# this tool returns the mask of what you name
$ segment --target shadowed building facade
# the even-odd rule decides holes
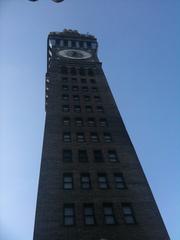
[[[34,240],[135,240],[168,240],[169,237],[136,154],[122,120],[102,69],[102,65],[97,56],[98,43],[94,36],[70,30],[65,30],[61,32],[53,32],[48,35],[46,89],[46,118],[39,184],[34,234]]]

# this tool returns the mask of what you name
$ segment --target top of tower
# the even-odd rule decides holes
[[[75,38],[73,37],[77,38],[75,37],[80,38],[84,38],[88,39],[87,38],[89,39],[96,40],[95,36],[92,35],[88,33],[84,34],[79,33],[78,30],[66,29],[65,29],[61,32],[50,32],[49,36],[50,34],[51,36],[54,35],[64,37],[71,37]]]

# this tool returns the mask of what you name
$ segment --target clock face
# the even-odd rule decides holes
[[[60,56],[72,59],[86,59],[91,57],[91,54],[88,52],[82,50],[72,49],[68,49],[66,50],[62,50],[58,52],[58,56],[59,54]]]

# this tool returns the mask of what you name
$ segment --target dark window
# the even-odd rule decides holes
[[[109,124],[107,124],[107,120],[105,118],[101,118],[99,121],[101,127],[105,127]]]
[[[72,47],[76,47],[76,41],[72,41]]]
[[[69,126],[70,124],[70,118],[63,118],[63,125],[65,126]]]
[[[68,82],[68,78],[67,77],[63,77],[62,80],[63,83],[67,83]]]
[[[80,99],[81,98],[77,95],[73,95],[73,100],[75,101],[79,101]]]
[[[79,105],[75,105],[74,108],[74,112],[81,112],[81,107]]]
[[[114,150],[109,150],[108,153],[108,158],[110,162],[117,162],[118,161],[118,157],[116,151]]]
[[[69,100],[69,95],[67,94],[63,94],[62,97],[63,100]]]
[[[60,39],[59,39],[54,40],[56,41],[56,45],[60,45]]]
[[[135,224],[136,222],[135,215],[134,217],[134,212],[130,203],[122,203],[122,207],[124,219],[126,224]]]
[[[91,184],[90,177],[89,173],[83,173],[85,174],[81,174],[81,188],[84,189],[90,189],[91,188]]]
[[[100,96],[94,96],[94,100],[97,102],[101,102],[101,100]]]
[[[81,78],[81,83],[86,84],[87,83],[87,79],[85,78]]]
[[[82,89],[82,91],[87,92],[88,91],[88,87],[87,86],[83,86]]]
[[[94,225],[95,223],[94,209],[93,204],[84,204],[84,220],[86,225]]]
[[[64,46],[68,46],[68,40],[64,40]]]
[[[98,112],[104,112],[104,110],[102,106],[97,106],[96,108]]]
[[[97,134],[98,133],[92,132],[91,135],[91,141],[94,142],[99,142],[99,138]]]
[[[87,42],[87,47],[90,48],[91,48],[91,42]]]
[[[77,142],[85,142],[85,138],[84,133],[80,132],[82,133],[78,133],[76,134],[77,136]]]
[[[110,133],[104,133],[104,138],[105,142],[108,142],[106,143],[112,142],[112,138]]]
[[[74,83],[77,83],[77,78],[72,78],[72,82]]]
[[[95,92],[99,91],[98,90],[98,88],[96,87],[92,87],[92,90]]]
[[[74,205],[72,204],[67,204],[65,205],[64,206],[64,225],[70,226],[68,225],[74,225],[75,223],[75,212]]]
[[[84,45],[82,41],[80,41],[79,44],[80,48],[83,48]]]
[[[88,118],[88,126],[95,126],[96,124],[95,123],[95,119],[93,118]]]
[[[63,112],[69,112],[70,110],[69,105],[63,105],[62,108]]]
[[[72,91],[78,91],[79,89],[79,87],[77,86],[72,86]]]
[[[105,159],[103,159],[103,155],[101,150],[94,150],[94,160],[97,162],[101,162]]]
[[[69,150],[65,149],[67,150],[63,150],[63,161],[66,162],[72,162],[72,152],[73,151]]]
[[[114,176],[114,180],[116,189],[125,189],[126,187],[126,186],[123,175],[120,173],[115,173]]]
[[[94,71],[92,69],[88,69],[88,75],[90,76],[94,76]]]
[[[92,106],[85,106],[86,112],[93,112]]]
[[[71,68],[71,74],[73,75],[77,75],[76,69],[75,68]]]
[[[61,73],[64,74],[68,74],[68,69],[65,67],[61,67]]]
[[[83,126],[83,119],[81,118],[76,118],[75,120],[76,126]]]
[[[66,142],[71,142],[71,134],[68,132],[64,133],[63,134],[63,141]]]
[[[63,176],[63,187],[65,190],[69,190],[73,189],[73,175],[70,173],[64,173]]]
[[[84,100],[87,102],[89,102],[91,100],[90,96],[86,96],[88,95],[84,96]]]
[[[102,173],[100,174],[98,174],[98,184],[100,189],[107,189],[108,187],[108,180],[106,174]]]
[[[82,162],[87,162],[88,161],[88,157],[87,152],[86,150],[80,150],[78,151],[79,161]]]
[[[93,84],[97,83],[96,82],[96,80],[94,79],[90,79],[90,82]]]
[[[115,218],[113,211],[113,209],[112,204],[108,203],[109,204],[103,204],[104,218],[105,225],[106,224],[111,225],[116,223]]]
[[[85,76],[85,69],[84,68],[80,68],[79,70],[79,74],[82,76]]]
[[[69,89],[68,85],[63,85],[62,88],[64,91],[70,90]]]

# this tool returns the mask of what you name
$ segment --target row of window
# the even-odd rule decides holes
[[[106,119],[104,118],[97,119],[99,120],[97,122],[95,118],[87,118],[84,122],[83,118],[77,118],[71,119],[68,117],[64,117],[63,120],[63,125],[66,126],[70,126],[72,121],[73,123],[74,121],[75,126],[81,127],[85,125],[84,123],[86,123],[87,126],[92,127],[96,126],[98,122],[98,125],[102,127],[107,127],[108,125],[108,123]]]
[[[94,111],[92,106],[88,105],[87,105],[84,107],[86,112],[91,113]],[[81,106],[79,105],[74,105],[73,107],[73,111],[75,112],[79,112],[77,113],[81,112]],[[70,112],[70,105],[63,105],[62,107],[62,111],[65,112]],[[97,112],[104,112],[104,108],[101,106],[96,106],[95,109]]]
[[[80,132],[76,133],[76,141],[80,143],[82,142],[86,142],[85,134],[83,132]],[[89,137],[91,142],[100,142],[100,138],[98,134],[95,132],[91,132]],[[67,143],[67,142],[71,142],[72,140],[71,133],[69,132],[64,132],[63,135],[63,141]],[[113,142],[112,141],[112,137],[110,133],[103,133],[103,141],[107,143]]]
[[[78,85],[73,85],[71,88],[72,91],[79,91],[80,89]],[[83,92],[88,92],[89,91],[89,87],[87,86],[82,86],[81,89]],[[69,86],[67,85],[62,85],[62,90],[66,91],[70,90]],[[98,90],[98,88],[94,86],[91,88],[92,91],[97,92]]]
[[[55,46],[65,47],[72,48],[83,48],[88,49],[86,48],[95,49],[97,48],[97,44],[96,42],[86,41],[69,40],[65,39],[50,39],[49,42],[50,47]]]
[[[82,68],[82,67],[78,69],[74,67],[69,68],[65,66],[62,66],[60,69],[61,74],[68,75],[66,74],[70,74],[74,76],[75,76],[79,74],[81,76],[88,76],[93,77],[95,74],[94,70],[89,68],[88,69]]]
[[[76,160],[77,158],[79,162],[87,162],[89,161],[89,157],[87,151],[88,150],[83,149],[79,149],[77,155],[72,152],[72,150],[68,149],[64,149],[63,152],[63,161],[66,162],[72,162],[75,157]],[[93,150],[93,160],[96,162],[103,162],[105,158],[103,153],[102,150],[96,149],[97,150]],[[117,162],[118,160],[118,156],[115,150],[108,150],[106,159],[107,158],[109,162]]]
[[[76,101],[80,101],[80,96],[78,95],[72,95],[72,96],[68,94],[63,94],[62,96],[62,100],[68,101],[70,98],[71,96],[73,100]],[[92,99],[92,97],[88,95],[85,95],[81,96],[84,101],[86,102],[90,102]],[[97,102],[101,102],[101,100],[100,96],[94,95],[96,96],[93,96],[94,101]]]
[[[91,177],[89,173],[81,173],[80,177],[80,181],[81,189],[86,190],[88,190],[92,188],[91,179]],[[106,189],[110,188],[110,186],[107,175],[106,173],[98,173],[97,176],[98,189]],[[63,189],[66,190],[72,190],[74,186],[73,181],[73,173],[64,173],[63,176]],[[125,183],[123,175],[120,173],[114,173],[114,185],[116,189],[125,189],[127,188]]]
[[[89,83],[94,84],[96,83],[96,80],[93,78],[88,79],[86,78],[80,78],[80,83],[85,84]],[[68,83],[70,78],[66,77],[62,77],[62,82],[64,83]],[[71,78],[71,82],[74,83],[78,83],[79,81],[79,79],[77,78]]]
[[[101,222],[107,225],[111,225],[118,224],[117,217],[116,219],[116,214],[120,215],[120,210],[115,213],[112,203],[104,203],[102,207],[103,217],[103,221]],[[64,204],[63,215],[63,221],[65,226],[70,226],[75,225],[76,221],[75,205],[73,204]],[[93,203],[87,203],[83,205],[83,209],[84,223],[86,225],[93,225],[97,224],[96,218],[95,215],[95,208]],[[123,216],[123,217],[125,224],[136,224],[136,221],[134,212],[131,203],[121,203],[121,209]],[[98,211],[99,213],[99,208]]]

